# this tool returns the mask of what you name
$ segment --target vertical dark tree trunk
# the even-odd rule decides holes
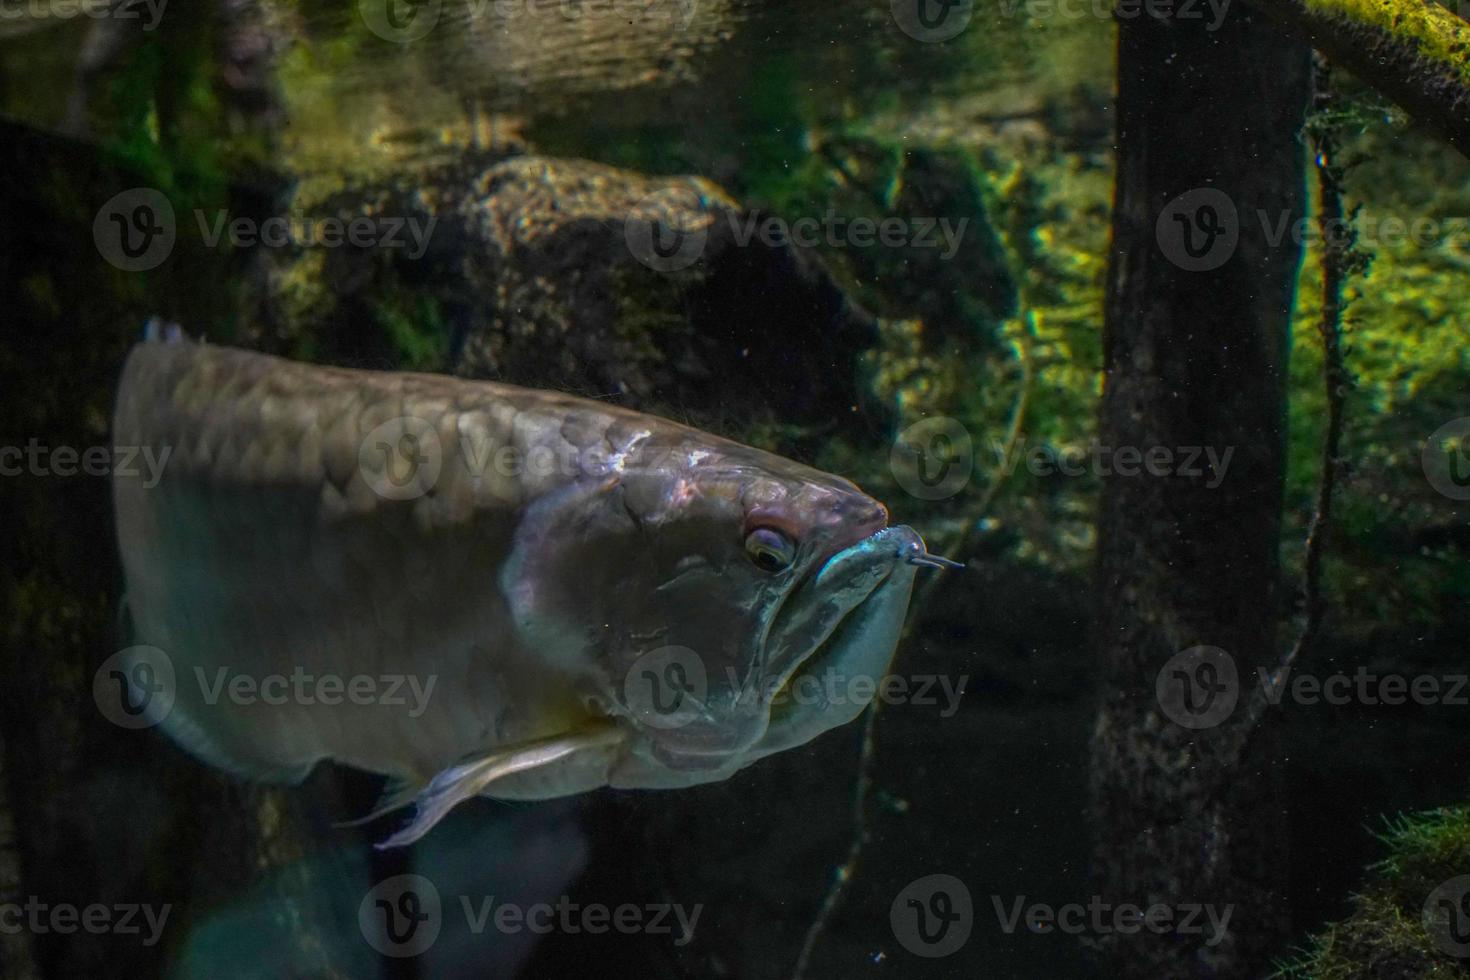
[[[1255,666],[1274,660],[1278,583],[1278,544],[1285,449],[1285,385],[1289,319],[1300,252],[1289,231],[1305,210],[1304,155],[1298,136],[1311,87],[1309,49],[1277,33],[1256,14],[1234,5],[1216,31],[1200,20],[1137,16],[1120,22],[1116,209],[1105,327],[1105,384],[1099,441],[1114,450],[1114,473],[1105,477],[1099,525],[1099,611],[1102,699],[1091,752],[1098,899],[1111,905],[1207,903],[1232,912],[1226,936],[1186,932],[1099,935],[1099,949],[1108,977],[1259,977],[1286,928],[1281,892],[1280,816],[1271,799],[1269,739],[1254,739],[1249,757],[1239,758],[1239,726],[1183,728],[1166,715],[1156,695],[1156,678],[1173,655],[1201,644],[1222,648],[1238,667],[1239,694],[1254,683]],[[1191,447],[1213,447],[1229,463],[1200,474],[1153,475],[1116,451],[1167,447],[1180,468]]]

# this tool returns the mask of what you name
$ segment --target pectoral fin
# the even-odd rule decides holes
[[[625,737],[624,733],[610,725],[592,731],[560,736],[499,750],[470,759],[440,772],[412,800],[416,808],[412,822],[374,847],[380,850],[408,845],[422,837],[456,805],[485,791],[494,781],[510,775],[552,764],[580,751],[615,744]]]
[[[411,804],[423,789],[423,782],[406,779],[391,779],[381,794],[377,803],[372,811],[361,817],[332,824],[337,829],[357,827],[370,823],[391,812]]]

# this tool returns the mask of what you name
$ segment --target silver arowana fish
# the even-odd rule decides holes
[[[844,479],[664,419],[554,392],[435,375],[337,370],[175,337],[134,347],[123,370],[114,418],[116,444],[171,450],[160,477],[114,475],[114,498],[134,650],[160,649],[176,673],[172,703],[149,709],[169,735],[201,760],[250,778],[297,783],[324,758],[389,776],[394,786],[375,815],[415,801],[414,820],[380,847],[415,841],[458,802],[479,794],[505,799],[545,799],[601,787],[672,788],[713,781],[855,718],[865,705],[815,684],[796,686],[802,675],[881,678],[897,645],[917,566],[946,566],[908,526],[887,527],[886,509]],[[345,697],[351,684],[406,678],[431,693],[414,713],[398,698]],[[335,695],[279,695],[292,676],[339,679]],[[243,675],[261,696],[238,696],[231,684]]]

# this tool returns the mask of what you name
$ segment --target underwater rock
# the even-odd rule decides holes
[[[843,292],[816,255],[762,233],[765,216],[744,208],[713,183],[694,177],[654,177],[583,161],[524,155],[343,191],[303,210],[315,215],[403,222],[405,246],[302,249],[267,256],[258,318],[265,332],[257,345],[345,364],[415,367],[602,397],[748,437],[753,428],[780,423],[785,439],[798,430],[815,439],[836,431],[856,437],[881,433],[885,414],[862,384],[862,355],[878,341],[877,320]]]

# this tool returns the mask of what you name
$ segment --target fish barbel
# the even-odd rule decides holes
[[[247,777],[296,783],[323,759],[387,775],[395,784],[384,809],[416,801],[415,820],[386,844],[414,841],[458,801],[480,794],[507,799],[546,799],[601,787],[674,788],[723,779],[762,757],[800,744],[859,715],[865,703],[800,680],[833,670],[840,677],[881,679],[897,645],[917,567],[940,564],[910,527],[887,527],[887,511],[845,479],[660,418],[555,392],[433,375],[322,367],[176,338],[136,345],[122,372],[113,427],[116,442],[170,453],[153,482],[118,471],[113,489],[135,662],[173,675],[167,698],[139,697],[167,733],[199,759]]]

